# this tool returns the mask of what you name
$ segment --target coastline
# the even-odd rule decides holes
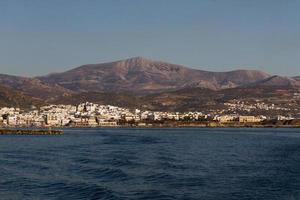
[[[300,125],[251,125],[247,124],[249,125],[232,125],[228,126],[228,125],[206,126],[185,125],[177,126],[121,126],[89,126],[63,127],[51,127],[51,129],[44,129],[47,127],[17,127],[5,128],[0,128],[0,136],[3,135],[63,135],[64,133],[64,129],[88,129],[86,130],[93,129],[186,129],[184,128],[193,129],[227,129],[225,128],[232,129],[256,129],[254,128],[261,129],[275,129],[279,128],[290,129],[300,129]]]
[[[51,133],[51,132],[55,133],[56,131],[58,132],[62,131],[59,129],[93,129],[110,128],[114,129],[129,128],[138,128],[136,129],[143,128],[147,129],[156,128],[208,128],[212,129],[217,128],[300,128],[300,125],[252,125],[246,124],[248,125],[212,125],[214,126],[207,125],[209,126],[201,125],[175,125],[177,126],[171,125],[156,125],[134,126],[130,125],[108,126],[62,126],[40,127],[0,127],[0,135],[1,135],[3,131],[25,131],[23,132],[29,131],[47,133]],[[55,129],[53,130],[48,130],[48,128]]]
[[[133,123],[124,122],[122,123],[117,123],[114,125],[104,126],[106,125],[78,125],[56,126],[48,126],[50,125],[42,126],[6,126],[0,127],[0,135],[64,135],[64,129],[176,129],[174,128],[182,129],[186,128],[197,129],[220,129],[224,128],[237,129],[256,129],[254,128],[263,129],[274,129],[278,128],[291,129],[295,129],[300,128],[299,120],[295,120],[293,121],[265,121],[264,123],[260,122],[253,123],[247,122],[244,123],[236,122],[223,123],[214,121],[157,121]]]

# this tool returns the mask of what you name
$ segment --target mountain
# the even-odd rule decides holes
[[[299,81],[300,81],[300,76],[294,76],[296,77],[292,77],[295,79]]]
[[[128,92],[138,94],[146,94],[163,91],[177,90],[182,88],[191,87],[199,87],[213,89],[215,90],[227,88],[237,87],[242,85],[260,81],[271,76],[263,72],[251,70],[239,70],[227,72],[212,72],[188,68],[183,66],[159,61],[155,61],[139,57],[109,63],[97,64],[92,64],[86,65],[61,73],[51,74],[47,76],[37,77],[40,81],[49,85],[58,85],[64,88],[77,92],[109,92],[113,91],[118,92]]]
[[[0,85],[0,107],[9,107],[11,106],[16,107],[27,108],[31,106],[32,105],[41,105],[42,103],[42,102],[29,96],[24,95],[19,92],[12,89],[10,89],[2,85]]]
[[[71,93],[69,90],[60,86],[55,84],[49,85],[47,83],[43,83],[41,80],[33,78],[22,77],[18,76],[14,76],[2,74],[0,74],[0,84],[6,87],[11,90],[14,90],[20,93],[29,96],[34,97],[41,100],[54,99],[60,96],[65,95]]]
[[[297,79],[297,77],[294,78],[290,77],[279,76],[275,75],[276,76],[272,76],[260,81],[247,85],[248,86],[252,86],[256,87],[261,86],[284,87],[300,87],[300,79]]]
[[[189,68],[179,65],[137,57],[129,59],[108,63],[84,65],[68,71],[34,78],[23,77],[0,74],[0,105],[20,105],[24,107],[32,105],[37,105],[53,103],[72,104],[76,104],[87,101],[102,104],[108,104],[126,107],[135,107],[153,110],[174,110],[172,111],[199,110],[208,111],[211,109],[222,108],[225,102],[234,100],[245,101],[253,101],[257,100],[270,103],[274,102],[284,106],[287,103],[291,103],[291,99],[300,105],[299,99],[295,97],[295,94],[300,92],[300,77],[294,77],[272,76],[261,71],[249,70],[238,70],[226,72],[212,72]]]

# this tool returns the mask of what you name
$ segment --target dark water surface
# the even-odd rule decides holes
[[[271,200],[300,200],[300,129],[89,129],[66,130],[64,136],[0,136],[0,200],[13,199],[43,200],[52,199],[70,200],[83,199],[165,199],[226,200],[258,200],[262,199]]]

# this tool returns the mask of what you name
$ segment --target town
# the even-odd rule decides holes
[[[77,105],[50,105],[37,108],[34,107],[28,110],[22,110],[19,108],[12,108],[4,107],[0,109],[0,126],[3,127],[111,127],[128,126],[132,127],[171,126],[217,126],[229,124],[237,124],[241,125],[246,124],[254,124],[261,123],[266,121],[293,120],[295,117],[278,115],[274,116],[267,116],[261,115],[257,116],[251,115],[240,115],[235,112],[231,114],[214,114],[198,112],[178,112],[144,111],[137,109],[131,109],[108,105],[100,105],[88,102]],[[228,109],[236,111],[236,107],[247,109],[251,108],[252,109],[256,107],[246,106],[242,102],[237,104],[233,104],[227,103]],[[261,108],[270,109],[274,108],[274,105],[268,106],[269,105],[256,104]]]

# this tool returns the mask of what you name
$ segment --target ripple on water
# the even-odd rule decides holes
[[[129,195],[129,199],[147,200],[171,200],[178,199],[175,196],[167,194],[166,190],[165,192],[164,192],[160,190],[142,190],[144,191],[139,191],[133,192]]]
[[[24,200],[107,199],[137,200],[144,199],[167,200],[172,199],[185,200],[250,200],[254,199],[273,200],[298,200],[300,192],[300,137],[295,137],[299,132],[292,130],[287,131],[279,129],[274,130],[277,134],[264,134],[265,129],[261,130],[251,129],[173,129],[149,129],[145,130],[131,129],[90,129],[84,130],[67,130],[65,136],[55,137],[3,137],[0,141],[0,200]],[[273,128],[267,131],[272,132]]]
[[[100,180],[103,182],[104,182],[125,181],[129,179],[129,176],[123,170],[116,168],[102,167],[98,166],[100,167],[82,166],[74,165],[68,170],[71,172],[77,174],[82,177],[88,177],[94,179]]]
[[[101,199],[105,200],[120,199],[118,194],[114,191],[96,184],[80,182],[58,182],[54,183],[48,184],[43,187],[45,187],[47,192],[43,194],[48,198],[59,199],[68,199],[77,200],[87,199],[96,200]]]

